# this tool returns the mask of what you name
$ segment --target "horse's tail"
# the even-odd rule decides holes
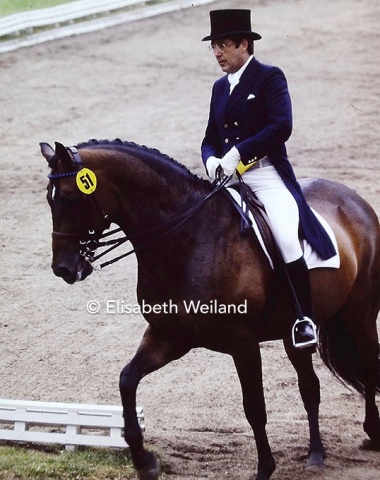
[[[353,337],[345,325],[342,319],[336,318],[327,324],[321,326],[319,330],[319,350],[322,360],[332,373],[344,384],[352,387],[364,396],[365,392],[365,383],[366,374],[357,348]],[[380,357],[379,355],[377,367],[377,378],[376,393],[380,395]]]

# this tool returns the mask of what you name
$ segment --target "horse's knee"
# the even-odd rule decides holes
[[[131,387],[131,385],[128,365],[124,367],[120,373],[119,380],[119,387],[121,391],[126,391],[130,389]]]
[[[137,417],[136,406],[136,392],[139,381],[139,377],[134,372],[128,364],[120,373],[119,386],[123,409],[123,414],[125,426],[124,436],[126,441],[130,446],[141,441],[141,432]]]
[[[135,468],[143,470],[150,461],[149,456],[144,449],[143,442],[143,437],[136,410],[136,392],[139,381],[139,375],[137,375],[135,370],[129,364],[124,367],[120,374],[119,385],[123,408],[124,426],[124,438],[129,447]]]
[[[125,394],[132,393],[136,392],[141,377],[136,370],[132,368],[132,363],[127,364],[122,370],[120,374],[119,381],[119,387],[121,394]]]

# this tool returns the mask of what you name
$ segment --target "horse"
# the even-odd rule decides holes
[[[296,371],[300,393],[307,415],[309,430],[308,465],[324,466],[325,452],[319,428],[320,383],[313,367],[312,350],[292,347],[290,331],[295,319],[294,306],[286,286],[269,262],[253,231],[242,235],[236,210],[221,188],[194,174],[177,161],[155,149],[117,140],[92,140],[68,148],[56,141],[55,148],[44,142],[39,145],[50,168],[47,196],[52,216],[52,267],[54,274],[70,284],[85,279],[94,269],[93,260],[101,239],[111,224],[117,224],[131,243],[138,264],[137,295],[139,304],[162,307],[147,309],[144,315],[148,325],[135,355],[121,371],[119,383],[125,428],[124,435],[140,480],[156,480],[160,473],[159,457],[145,448],[136,413],[136,391],[142,377],[187,354],[193,348],[202,347],[232,356],[241,385],[245,415],[253,431],[257,450],[256,480],[269,480],[276,468],[266,431],[267,416],[263,390],[260,343],[282,339],[288,357]],[[308,203],[327,220],[335,234],[340,257],[340,268],[317,268],[310,271],[316,321],[319,326],[319,350],[324,363],[344,383],[355,388],[365,399],[364,430],[373,446],[380,446],[380,420],[375,398],[380,391],[379,346],[376,321],[380,306],[380,230],[378,218],[370,205],[353,190],[342,184],[323,179],[303,179],[300,183]],[[190,310],[189,305],[204,307]]]

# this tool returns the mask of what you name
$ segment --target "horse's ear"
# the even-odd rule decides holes
[[[69,168],[72,164],[72,160],[65,146],[60,143],[56,142],[55,143],[55,152],[57,156],[65,166]]]
[[[47,143],[42,142],[42,143],[38,144],[40,145],[41,152],[42,154],[49,164],[50,165],[52,159],[55,155],[55,152],[53,148]]]

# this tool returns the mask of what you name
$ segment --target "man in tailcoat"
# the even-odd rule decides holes
[[[261,63],[253,56],[253,42],[262,38],[259,34],[251,30],[250,10],[229,9],[210,11],[211,33],[201,40],[211,42],[210,48],[225,75],[214,83],[211,97],[209,119],[201,148],[202,158],[209,176],[214,180],[216,170],[220,164],[227,176],[233,175],[236,169],[265,207],[274,237],[285,262],[287,274],[294,289],[304,317],[297,320],[292,332],[294,346],[299,348],[312,347],[317,343],[316,329],[313,320],[313,309],[308,270],[299,241],[299,232],[306,239],[322,259],[328,259],[336,254],[332,242],[306,202],[287,156],[285,144],[292,132],[292,107],[285,75],[279,68]]]

